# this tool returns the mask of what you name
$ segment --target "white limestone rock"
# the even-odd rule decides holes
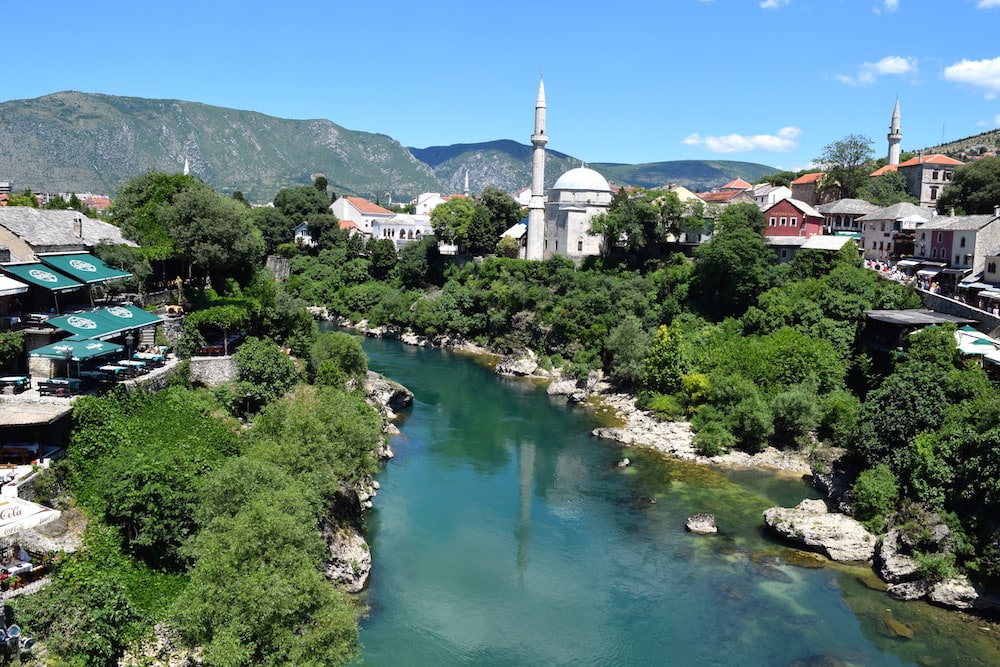
[[[920,579],[921,580],[910,581],[892,585],[887,588],[888,594],[900,600],[917,600],[925,597],[930,589],[930,585],[926,580]]]
[[[788,540],[824,554],[832,560],[843,562],[860,562],[873,560],[877,538],[857,521],[843,514],[829,513],[824,502],[820,500],[804,500],[795,508],[771,507],[763,513],[765,522],[770,529]]]
[[[506,356],[497,364],[495,372],[500,375],[519,377],[524,377],[533,375],[538,368],[537,358],[533,351],[527,350],[518,353]]]
[[[688,518],[686,522],[686,529],[690,532],[701,535],[717,534],[718,530],[714,515],[707,513],[699,513]]]
[[[895,584],[916,579],[919,565],[915,559],[901,552],[901,547],[898,530],[892,529],[882,539],[877,550],[877,561],[880,577],[888,583]]]

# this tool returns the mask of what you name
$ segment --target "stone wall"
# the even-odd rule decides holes
[[[231,356],[222,357],[191,357],[190,362],[190,378],[192,382],[203,384],[210,387],[214,387],[235,380],[237,372],[236,365]]]
[[[977,329],[994,337],[1000,334],[1000,317],[985,312],[969,305],[945,296],[920,290],[925,307],[937,312],[973,320],[979,322]]]
[[[266,267],[274,276],[277,281],[286,280],[290,275],[290,263],[289,259],[275,255],[268,255],[266,261]]]

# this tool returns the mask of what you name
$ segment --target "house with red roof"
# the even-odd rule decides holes
[[[366,237],[377,236],[376,229],[379,222],[391,220],[396,214],[361,197],[341,196],[331,204],[330,208],[333,214],[341,221],[349,221],[355,223],[357,232]]]
[[[962,161],[940,154],[929,156],[920,155],[897,165],[897,171],[905,176],[907,192],[919,199],[919,206],[933,210],[942,189],[951,182],[955,168],[962,165]]]
[[[792,198],[812,206],[820,204],[819,185],[825,175],[824,171],[805,174],[794,180],[790,183],[791,197]]]
[[[812,206],[793,197],[781,200],[764,210],[764,214],[766,223],[764,231],[765,237],[808,237],[823,233],[824,216]]]
[[[754,203],[754,200],[749,190],[725,190],[725,191],[697,193],[697,196],[707,204],[714,204],[721,207],[736,203]]]
[[[737,178],[722,186],[719,190],[723,191],[733,190],[740,191],[750,190],[754,187],[749,183],[741,178]]]

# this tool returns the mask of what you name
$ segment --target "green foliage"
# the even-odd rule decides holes
[[[851,490],[852,503],[854,517],[863,523],[873,532],[878,533],[882,531],[885,520],[896,508],[900,495],[900,491],[896,477],[888,465],[880,464],[875,467],[865,470],[859,474]]]
[[[684,417],[685,411],[683,404],[676,395],[658,394],[652,394],[645,398],[641,403],[641,407],[654,413],[658,418],[671,421],[678,420]]]
[[[9,368],[21,355],[24,349],[24,336],[23,332],[15,331],[8,331],[6,332],[0,332],[0,368]]]
[[[777,445],[802,446],[808,441],[808,437],[814,432],[820,417],[818,399],[815,392],[804,386],[799,385],[777,394],[770,401],[769,406],[773,417],[774,433],[773,437]]]
[[[826,181],[839,185],[841,198],[854,198],[868,178],[868,174],[872,171],[870,162],[873,154],[873,142],[868,136],[852,134],[823,147],[822,153],[814,162],[824,165],[827,174]]]
[[[914,553],[914,557],[918,564],[917,576],[931,583],[935,583],[952,578],[956,575],[956,555],[950,552],[942,553],[926,553],[918,551]]]
[[[148,172],[128,181],[118,190],[109,213],[111,222],[121,227],[123,236],[139,244],[145,257],[150,260],[162,260],[174,255],[174,245],[161,216],[161,210],[171,206],[178,195],[197,185],[198,181],[190,176],[152,172]]]
[[[657,330],[654,340],[643,363],[644,372],[643,379],[646,387],[656,392],[663,393],[673,393],[679,389],[683,369],[681,365],[681,359],[679,351],[679,338],[676,333],[672,333],[668,327],[661,325]]]
[[[819,408],[819,414],[818,432],[821,438],[836,446],[846,446],[851,436],[856,430],[861,402],[856,396],[842,389],[837,389],[822,397]]]
[[[332,363],[332,368],[328,369],[327,374],[336,370],[343,379],[363,380],[367,373],[367,358],[362,348],[360,340],[355,336],[340,332],[323,332],[318,335],[310,349],[309,360],[309,368],[315,377],[326,362]],[[342,382],[331,382],[327,380],[319,384],[342,384]]]
[[[698,429],[693,438],[693,444],[697,452],[704,456],[715,456],[727,453],[736,445],[736,437],[730,433],[722,422],[713,420],[705,423]]]
[[[299,380],[299,370],[293,361],[281,348],[271,341],[251,337],[246,340],[232,357],[236,365],[240,392],[244,393],[252,412],[281,396],[295,385]]]
[[[749,213],[744,217],[737,217],[737,209],[722,227],[717,220],[717,230],[712,239],[695,250],[695,261],[689,296],[690,304],[708,316],[718,319],[728,316],[741,314],[755,302],[758,296],[772,285],[774,274],[775,255],[766,247],[762,233],[748,227],[756,227],[755,216]],[[744,205],[735,205],[726,208],[727,213]],[[760,211],[754,207],[761,219]]]
[[[875,205],[883,207],[905,202],[919,205],[919,199],[907,193],[905,176],[897,171],[889,171],[875,177],[869,177],[860,187],[857,193],[858,198],[865,200]]]
[[[182,389],[170,389],[157,393],[116,391],[101,397],[82,397],[75,403],[72,445],[68,453],[69,487],[78,503],[94,512],[108,524],[119,528],[127,551],[157,567],[176,569],[183,564],[178,555],[178,547],[193,529],[194,485],[198,477],[211,471],[215,464],[238,449],[237,438],[231,426],[201,394]]]
[[[625,384],[637,384],[643,380],[645,369],[644,359],[650,345],[649,337],[638,317],[630,314],[617,326],[610,331],[605,344],[605,348],[610,358],[609,366],[614,377]]]

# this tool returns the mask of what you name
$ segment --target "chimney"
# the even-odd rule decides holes
[[[955,217],[955,209],[952,205],[952,207],[949,207],[949,216],[951,217]]]
[[[83,239],[83,217],[74,217],[73,221],[73,225],[74,233],[78,238]]]

